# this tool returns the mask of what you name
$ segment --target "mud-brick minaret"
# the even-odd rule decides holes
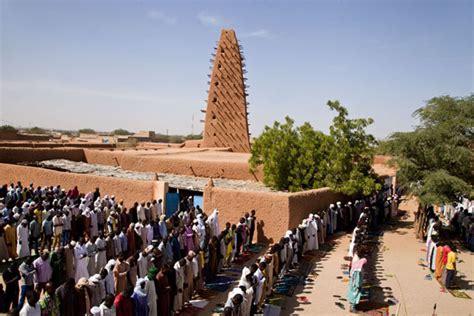
[[[204,131],[202,147],[229,147],[235,152],[250,152],[249,127],[248,128],[246,94],[244,78],[244,64],[240,49],[236,36],[235,31],[231,29],[222,29],[221,35],[214,57],[208,97]]]

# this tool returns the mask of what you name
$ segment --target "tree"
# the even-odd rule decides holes
[[[10,125],[4,125],[0,126],[0,131],[9,131],[16,132],[17,130],[16,128]]]
[[[35,127],[30,128],[26,130],[27,133],[36,134],[46,134],[49,132],[46,129],[35,126]]]
[[[425,106],[414,112],[413,116],[420,120],[420,124],[413,132],[397,132],[390,136],[383,149],[396,157],[390,162],[398,167],[397,178],[398,182],[406,192],[416,195],[423,205],[448,203],[456,200],[461,196],[469,197],[473,192],[474,172],[474,95],[461,98],[454,98],[450,96],[442,96],[433,98],[426,102]]]
[[[316,130],[307,122],[299,127],[294,127],[294,122],[290,117],[285,117],[285,123],[274,122],[273,127],[266,126],[263,133],[255,140],[251,152],[250,165],[251,171],[255,171],[258,166],[263,166],[265,184],[274,189],[281,190],[297,191],[318,188],[328,186],[336,191],[351,195],[368,195],[381,186],[376,183],[376,177],[372,170],[371,166],[375,141],[372,135],[365,133],[365,127],[372,123],[372,119],[360,119],[350,120],[346,109],[340,105],[338,101],[329,101],[327,105],[333,110],[337,111],[338,115],[334,119],[328,135]]]
[[[124,129],[118,128],[120,129],[117,129],[113,131],[112,132],[113,135],[129,135],[133,134],[128,131]]]
[[[90,134],[96,134],[96,131],[90,128],[86,128],[82,129],[79,129],[78,131],[79,133]]]

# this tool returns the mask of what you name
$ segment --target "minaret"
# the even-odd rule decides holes
[[[249,127],[248,129],[247,109],[245,85],[244,80],[243,60],[237,38],[234,30],[230,29],[222,29],[221,36],[216,51],[214,59],[211,59],[213,66],[210,83],[207,105],[206,113],[202,147],[229,147],[235,152],[250,152]]]

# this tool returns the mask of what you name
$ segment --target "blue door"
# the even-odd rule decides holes
[[[166,217],[170,217],[172,215],[178,210],[179,202],[179,194],[177,193],[167,193],[166,196]]]

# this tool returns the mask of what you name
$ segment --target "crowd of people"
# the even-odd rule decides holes
[[[161,200],[138,203],[129,208],[112,196],[102,196],[99,189],[83,194],[75,187],[66,191],[59,186],[44,187],[24,186],[20,182],[3,186],[0,190],[0,260],[12,261],[2,275],[7,289],[0,289],[0,306],[5,313],[9,311],[23,315],[137,315],[144,316],[178,314],[188,306],[195,295],[202,292],[206,283],[210,282],[252,246],[256,225],[256,210],[245,213],[237,224],[226,223],[220,230],[218,209],[208,215],[198,206],[194,207],[190,199],[183,200],[178,211],[167,218],[163,212]],[[224,307],[224,315],[251,315],[261,310],[266,298],[271,295],[275,281],[297,267],[300,258],[305,252],[316,249],[337,231],[349,231],[354,227],[358,229],[361,216],[365,216],[367,225],[377,225],[379,219],[389,217],[393,202],[380,195],[364,201],[344,204],[338,202],[322,212],[311,214],[297,227],[289,231],[250,267],[244,267],[237,287],[230,292]],[[380,204],[382,208],[366,208],[368,204],[373,205]],[[356,249],[357,237],[352,248]]]
[[[426,249],[426,260],[428,268],[432,271],[436,280],[449,289],[453,287],[457,269],[456,264],[458,246],[463,246],[470,251],[474,251],[474,202],[467,199],[463,198],[456,202],[439,206],[434,206],[420,207],[416,214],[415,224],[417,237],[425,241]]]

